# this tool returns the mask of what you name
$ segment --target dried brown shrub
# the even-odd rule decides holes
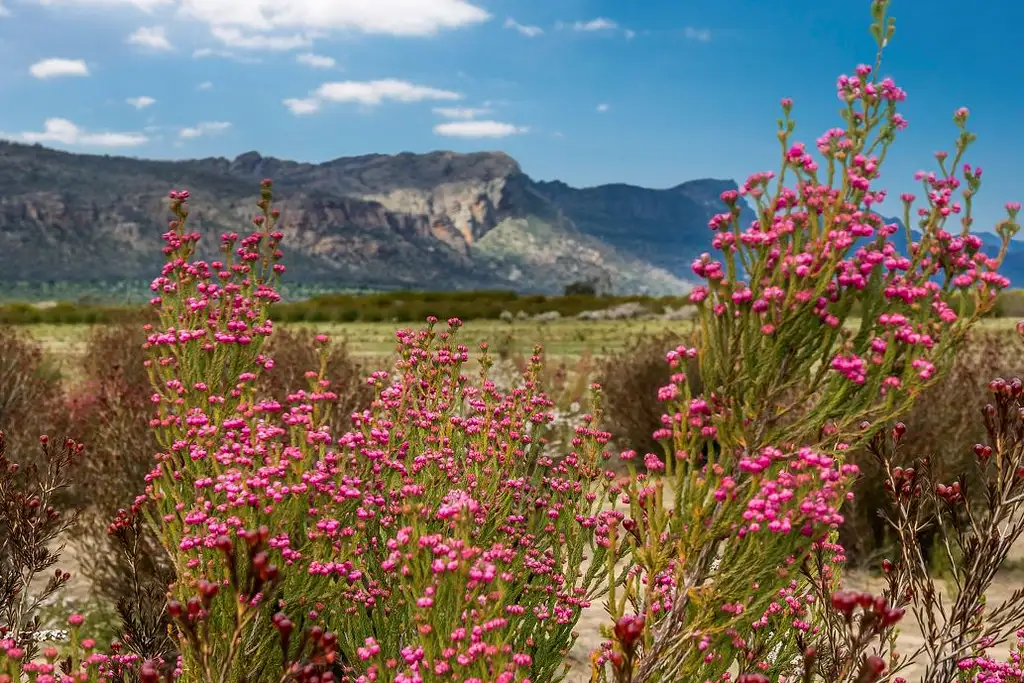
[[[907,428],[902,451],[907,459],[930,458],[932,472],[940,481],[958,479],[970,486],[976,483],[973,447],[975,443],[984,442],[986,433],[980,410],[989,399],[988,385],[993,377],[1024,375],[1024,348],[1016,332],[1009,330],[978,329],[968,339],[956,357],[949,372],[920,395],[903,421]],[[877,460],[862,452],[853,457],[863,473],[854,487],[854,499],[843,508],[845,521],[840,531],[841,542],[846,547],[851,564],[866,564],[878,559],[888,550],[891,543],[887,526],[877,512],[887,506],[887,496]],[[927,556],[931,546],[932,534],[927,531],[920,539]]]
[[[39,436],[43,433],[65,435],[68,427],[63,408],[63,383],[59,372],[46,356],[41,344],[17,328],[0,326],[0,430],[4,431],[10,448],[36,456]]]
[[[76,514],[61,509],[58,499],[71,480],[73,464],[81,460],[82,446],[68,439],[61,446],[53,446],[46,437],[36,437],[37,443],[31,455],[27,447],[19,451],[17,461],[13,453],[9,456],[4,433],[0,431],[0,638],[13,638],[30,659],[37,653],[35,633],[40,630],[39,610],[43,603],[59,591],[70,580],[70,574],[57,568],[41,586],[38,581],[58,563],[63,547],[60,543],[75,522]]]
[[[666,353],[684,343],[689,344],[689,340],[681,333],[667,332],[659,335],[643,336],[631,339],[620,352],[602,358],[597,367],[597,381],[601,386],[605,427],[610,431],[621,448],[634,450],[641,454],[652,453],[661,455],[664,449],[651,435],[662,426],[661,419],[666,407],[657,399],[658,390],[669,383],[672,372],[666,360]],[[697,367],[694,362],[687,372],[692,388],[700,391]]]
[[[142,349],[146,336],[141,328],[132,325],[96,326],[90,330],[80,368],[82,381],[70,394],[68,402],[75,435],[88,445],[90,455],[85,464],[75,491],[109,522],[119,508],[129,507],[136,495],[143,491],[145,474],[152,468],[153,456],[157,451],[157,442],[148,426],[152,413],[149,397],[152,392],[143,362],[145,357]]]
[[[90,446],[73,489],[76,501],[83,509],[83,523],[76,540],[84,576],[89,580],[93,594],[107,604],[118,605],[123,620],[127,613],[143,615],[156,624],[156,632],[166,634],[166,620],[163,614],[164,594],[173,574],[169,560],[152,532],[143,528],[130,545],[106,531],[120,509],[130,508],[136,496],[143,491],[158,445],[148,423],[151,416],[149,379],[143,363],[146,335],[138,325],[95,326],[90,330],[80,368],[81,382],[70,394],[68,403],[73,432]],[[158,651],[170,647],[170,641],[160,640]],[[129,599],[133,603],[131,610],[122,609]]]

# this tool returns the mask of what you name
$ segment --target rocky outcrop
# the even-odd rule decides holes
[[[570,282],[596,277],[611,281],[620,292],[678,293],[688,288],[690,260],[708,247],[707,219],[719,210],[718,193],[736,185],[728,181],[694,181],[665,191],[618,185],[576,190],[560,182],[535,182],[524,174],[515,160],[503,153],[367,155],[314,164],[275,159],[251,151],[232,160],[217,158],[168,162],[71,153],[0,141],[0,281],[80,281],[149,279],[160,265],[159,236],[166,228],[166,192],[175,187],[192,191],[193,222],[205,234],[240,229],[253,212],[259,179],[274,178],[291,281],[322,282],[342,287],[512,288],[524,291],[557,292]]]

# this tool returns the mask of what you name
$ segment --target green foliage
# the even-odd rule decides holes
[[[653,314],[661,314],[670,308],[677,309],[690,305],[685,297],[604,296],[582,293],[563,296],[523,295],[507,291],[426,292],[407,291],[360,295],[336,294],[318,296],[306,300],[279,304],[275,309],[275,319],[280,322],[421,322],[432,315],[440,319],[458,317],[463,320],[498,320],[504,312],[532,316],[553,311],[568,318],[586,311],[604,310],[623,303],[638,302]],[[22,325],[27,324],[137,323],[155,321],[150,308],[59,303],[51,306],[11,303],[0,307],[0,324]]]

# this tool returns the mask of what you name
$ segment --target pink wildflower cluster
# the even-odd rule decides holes
[[[26,680],[36,683],[98,683],[102,681],[138,680],[143,683],[170,682],[180,677],[182,673],[180,659],[176,665],[153,660],[144,661],[134,653],[122,652],[123,646],[115,642],[110,648],[110,654],[102,652],[92,638],[80,638],[79,632],[86,619],[78,613],[68,616],[67,623],[70,629],[70,653],[60,653],[56,647],[49,646],[42,650],[40,659],[28,660],[24,649],[20,648],[15,639],[3,637],[0,631],[0,683],[15,683]]]
[[[988,655],[984,649],[958,662],[958,668],[961,673],[961,680],[968,681],[972,683],[1019,683],[1024,680],[1024,630],[1018,630],[1016,634],[1017,642],[1005,661],[999,661]]]
[[[817,148],[829,170],[827,183],[819,175],[820,167],[800,142],[792,145],[786,155],[787,168],[795,175],[796,185],[769,190],[774,173],[756,173],[738,190],[721,195],[729,210],[712,218],[713,245],[727,256],[723,262],[706,253],[693,263],[693,272],[707,282],[692,292],[692,301],[710,307],[714,315],[753,320],[762,335],[775,336],[784,322],[806,311],[827,329],[839,327],[853,301],[866,302],[877,291],[883,296],[868,309],[869,348],[842,350],[831,359],[831,368],[850,382],[863,386],[874,372],[887,375],[877,389],[884,392],[904,386],[905,379],[887,373],[899,351],[913,359],[911,370],[927,381],[936,371],[929,357],[944,328],[961,316],[946,300],[950,288],[976,292],[984,305],[990,305],[996,293],[1009,284],[997,271],[1002,256],[985,255],[981,238],[968,232],[972,221],[964,206],[980,185],[981,171],[965,164],[959,179],[956,168],[915,176],[924,184],[927,206],[919,209],[920,233],[909,244],[909,253],[901,255],[892,239],[899,226],[886,223],[873,209],[885,199],[885,191],[873,189],[880,176],[880,155],[863,151],[863,140],[855,144],[850,132],[832,128],[817,141]],[[892,135],[907,123],[894,109],[906,96],[890,79],[872,81],[871,67],[859,66],[854,76],[841,76],[838,82],[839,98],[851,105],[852,129],[866,135],[873,115],[883,119],[883,149]],[[739,222],[741,196],[755,201],[759,218],[745,228]],[[946,219],[962,214],[962,230],[953,233],[946,227]],[[1002,227],[1015,232],[1016,205],[1006,205],[1010,218]],[[841,188],[829,184],[837,173],[845,181]],[[906,193],[902,198],[908,210],[916,197]],[[955,119],[962,129],[967,117],[965,109]],[[961,189],[966,201],[962,202],[954,196]]]
[[[744,524],[736,532],[739,538],[760,531],[762,526],[772,533],[788,533],[796,529],[805,537],[814,537],[816,528],[826,528],[841,525],[843,518],[838,509],[847,499],[847,490],[859,471],[855,464],[841,464],[832,456],[816,453],[811,448],[801,448],[792,458],[786,458],[780,450],[767,446],[757,458],[742,457],[738,464],[740,470],[754,474],[765,471],[777,460],[786,460],[786,466],[770,478],[760,481],[757,493],[747,501],[747,508],[743,515]],[[725,477],[715,497],[723,497],[718,494],[736,486],[731,477]]]
[[[552,421],[551,404],[536,382],[541,360],[537,354],[521,385],[504,394],[484,374],[475,387],[461,371],[470,349],[457,343],[458,319],[439,332],[432,318],[423,331],[399,330],[395,372],[370,375],[377,397],[367,409],[352,416],[353,432],[333,435],[326,422],[335,396],[322,372],[310,371],[308,388],[295,390],[283,404],[260,397],[254,388],[258,373],[274,366],[259,345],[274,330],[266,309],[279,298],[274,289],[281,252],[269,185],[265,182],[252,236],[223,236],[224,261],[191,261],[198,235],[185,231],[187,193],[172,193],[173,223],[165,238],[168,263],[153,285],[163,330],[151,329],[148,343],[155,413],[152,424],[166,445],[148,479],[147,495],[163,540],[177,565],[176,616],[186,633],[236,612],[236,603],[271,611],[276,621],[243,617],[248,641],[272,643],[283,638],[282,624],[306,623],[340,636],[330,644],[347,676],[359,681],[548,681],[574,640],[572,629],[600,581],[582,569],[585,559],[600,561],[607,551],[610,520],[599,512],[603,446],[611,436],[597,429],[592,415],[577,429],[571,452],[555,460],[543,453],[545,427]],[[196,643],[185,648],[186,661],[200,669],[211,656]],[[220,655],[245,671],[236,649],[228,644]]]

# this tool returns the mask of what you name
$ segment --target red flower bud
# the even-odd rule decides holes
[[[906,426],[903,422],[899,422],[894,425],[892,432],[894,443],[899,443],[906,432]]]
[[[624,616],[616,622],[614,629],[614,633],[617,640],[622,644],[624,648],[631,649],[636,641],[639,639],[643,632],[645,624],[644,617]]]
[[[880,657],[876,655],[871,655],[865,659],[858,677],[858,683],[876,683],[887,668],[885,661]]]

